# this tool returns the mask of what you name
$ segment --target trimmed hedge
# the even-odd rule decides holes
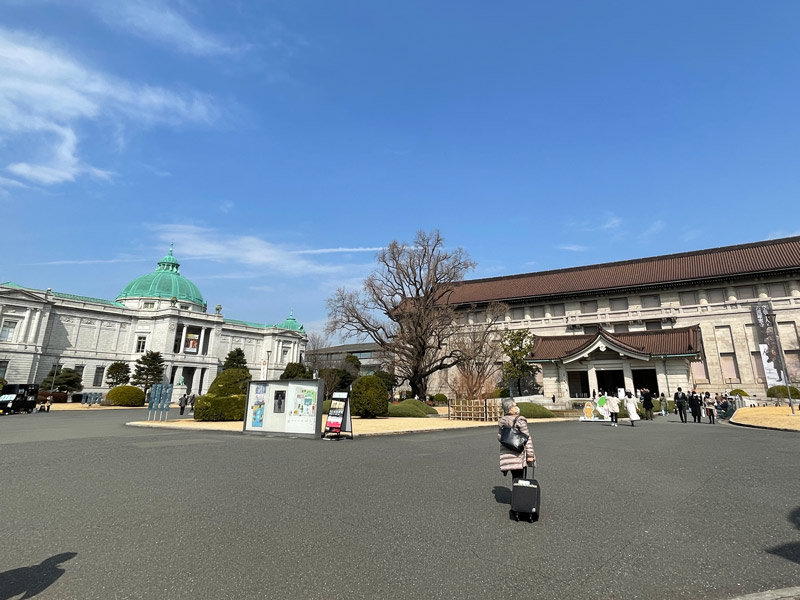
[[[434,402],[439,405],[448,403],[448,399],[446,395],[441,393],[439,393],[434,396]]]
[[[234,368],[225,370],[219,373],[211,384],[206,395],[217,396],[247,395],[247,387],[252,377],[250,373],[247,369],[238,369]]]
[[[145,405],[145,392],[136,386],[123,385],[114,387],[107,393],[106,398],[107,402],[113,406],[140,407]]]
[[[386,387],[380,378],[373,375],[366,375],[355,380],[352,387],[351,402],[351,411],[354,416],[359,416],[363,418],[373,418],[387,415],[389,405]]]
[[[731,390],[728,394],[729,397],[735,397],[737,394],[742,396],[743,397],[748,397],[749,395],[748,393],[741,389],[733,389],[735,390]]]
[[[528,419],[533,418],[553,418],[557,415],[543,406],[535,403],[527,402],[520,402],[518,405],[520,409],[520,414]]]
[[[787,394],[786,385],[776,386],[770,387],[767,391],[767,396],[771,398],[786,398]],[[789,390],[791,395],[791,398],[796,399],[800,399],[800,390],[793,386],[789,386]]]
[[[397,404],[390,404],[388,407],[388,416],[393,417],[427,418],[429,414],[439,414],[433,408],[418,400],[411,398],[400,402]]]
[[[244,420],[246,405],[246,395],[213,396],[208,394],[196,398],[194,415],[194,419],[198,421],[240,421]]]

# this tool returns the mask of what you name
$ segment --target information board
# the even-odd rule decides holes
[[[324,386],[322,380],[262,380],[251,381],[248,387],[247,402],[243,431],[250,432],[308,437],[319,437],[321,432],[322,414],[322,403],[324,392]]]
[[[331,403],[328,413],[325,429],[322,435],[324,437],[328,435],[336,435],[336,439],[341,439],[342,433],[349,433],[352,440],[352,422],[350,410],[349,394],[346,392],[333,392]]]

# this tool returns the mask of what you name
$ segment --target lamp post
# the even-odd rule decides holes
[[[57,360],[55,364],[53,367],[53,375],[51,381],[50,398],[51,402],[53,398],[54,382],[56,377],[58,373],[58,369],[59,363]]]

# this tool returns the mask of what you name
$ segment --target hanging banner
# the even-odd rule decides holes
[[[753,315],[753,320],[765,375],[768,387],[779,385],[785,385],[784,375],[785,371],[779,348],[777,324],[774,319],[774,315],[770,302],[760,302],[753,305],[752,309]]]
[[[331,434],[335,434],[337,439],[341,439],[342,433],[349,433],[352,440],[352,420],[350,410],[349,394],[346,392],[337,392],[333,393],[325,428],[322,437]]]
[[[187,333],[184,346],[184,353],[197,353],[199,344],[199,334],[195,333]]]
[[[324,383],[320,380],[265,380],[261,381],[251,381],[248,387],[247,402],[243,431],[248,432],[259,432],[273,434],[283,434],[302,437],[319,437],[321,432],[322,401],[324,392]]]

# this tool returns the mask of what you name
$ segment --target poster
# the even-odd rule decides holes
[[[287,435],[294,437],[318,437],[321,432],[322,399],[324,395],[324,386],[321,380],[262,380],[249,382],[246,409],[243,430],[268,434]]]
[[[256,384],[254,387],[254,400],[251,407],[250,413],[251,421],[250,425],[253,427],[262,428],[264,424],[264,420],[266,392],[266,385]]]
[[[326,429],[335,433],[341,431],[341,427],[344,414],[345,402],[341,400],[332,400],[330,406],[326,423]]]
[[[753,317],[757,340],[768,388],[778,385],[785,385],[784,375],[785,371],[779,347],[778,328],[769,302],[759,302],[752,307]]]
[[[286,417],[286,432],[313,432],[317,414],[317,388],[315,387],[300,385],[290,385],[287,397],[288,411]]]
[[[273,405],[273,413],[285,413],[285,406],[286,390],[275,390],[274,394]]]
[[[186,336],[184,348],[184,352],[189,353],[197,353],[199,344],[199,334],[195,333],[187,333]]]

